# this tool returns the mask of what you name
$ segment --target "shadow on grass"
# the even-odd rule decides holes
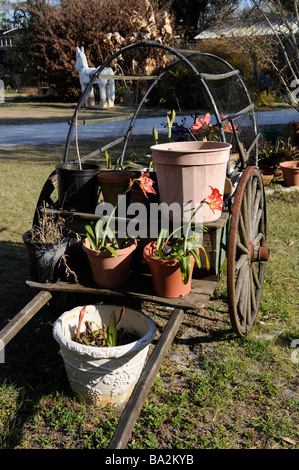
[[[15,405],[17,412],[14,419],[15,423],[3,441],[6,448],[14,448],[22,441],[22,431],[25,421],[34,415],[39,402],[44,395],[53,394],[58,390],[62,393],[69,393],[68,385],[61,359],[58,354],[58,346],[52,336],[52,328],[53,322],[60,314],[59,307],[63,299],[57,297],[52,303],[42,308],[6,345],[4,353],[4,363],[0,365],[0,388],[11,384],[18,393],[17,403]],[[2,330],[32,299],[37,293],[25,285],[28,274],[27,262],[23,243],[16,243],[0,242],[0,294],[2,299],[0,309],[0,324]],[[2,393],[2,406],[4,410],[8,405],[5,401],[5,392]]]

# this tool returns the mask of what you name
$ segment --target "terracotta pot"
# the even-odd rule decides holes
[[[299,186],[299,161],[288,161],[280,163],[280,168],[282,169],[284,180],[286,186]]]
[[[135,179],[135,173],[127,171],[106,171],[98,174],[97,178],[98,184],[101,188],[104,200],[104,201],[109,203],[115,206],[118,201],[118,196],[123,195],[128,188],[130,179]],[[127,193],[126,197],[128,201],[130,198],[130,193]]]
[[[175,260],[164,260],[155,257],[156,251],[156,242],[151,242],[145,246],[143,254],[149,265],[152,278],[153,287],[157,295],[168,298],[175,298],[187,295],[191,290],[192,274],[195,262],[194,256],[191,259],[191,274],[187,284],[183,284],[181,275],[179,262]]]
[[[79,316],[82,307],[78,306],[69,311],[65,312],[54,322],[53,335],[60,347],[68,378],[74,392],[82,401],[101,407],[111,404],[115,406],[125,403],[131,394],[143,368],[147,356],[149,345],[156,335],[156,328],[152,319],[141,312],[126,307],[124,316],[120,322],[119,327],[135,333],[139,339],[126,345],[111,347],[95,347],[83,345],[73,341],[77,328]],[[87,305],[84,319],[89,321],[96,325],[109,324],[110,316],[113,310],[118,314],[120,307],[115,305]],[[82,323],[82,331],[86,325]]]
[[[261,173],[262,179],[264,186],[268,185],[272,180],[274,176],[273,174],[264,174],[262,171]]]
[[[129,279],[133,255],[133,253],[137,246],[137,240],[131,240],[130,245],[117,251],[117,259],[107,251],[100,251],[91,249],[88,238],[85,238],[83,245],[83,250],[86,252],[92,273],[93,279],[98,286],[106,288],[112,288],[119,287],[127,283]]]
[[[229,159],[231,144],[220,142],[196,141],[185,141],[154,145],[151,148],[156,170],[160,197],[160,201],[166,203],[167,207],[174,203],[178,203],[180,208],[181,216],[173,215],[164,208],[164,216],[170,219],[188,222],[194,211],[211,192],[210,186],[217,189],[223,194],[226,175],[227,163]],[[221,211],[212,212],[207,204],[203,204],[196,216],[195,221],[205,223],[215,221],[220,217]]]

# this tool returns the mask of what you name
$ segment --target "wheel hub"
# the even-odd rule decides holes
[[[256,246],[251,240],[249,243],[248,252],[248,256],[249,264],[254,263],[252,262],[268,261],[269,259],[270,253],[270,249],[267,247],[265,242],[262,242],[260,246]]]

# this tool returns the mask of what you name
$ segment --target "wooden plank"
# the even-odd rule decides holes
[[[132,274],[129,285],[124,288],[119,288],[115,290],[111,289],[106,289],[95,286],[63,282],[58,282],[54,284],[48,283],[47,284],[39,283],[28,280],[25,283],[32,288],[54,292],[84,293],[117,298],[124,301],[127,299],[137,299],[148,302],[166,305],[176,308],[199,310],[205,307],[217,286],[218,280],[218,276],[210,276],[204,279],[193,279],[191,293],[185,296],[177,298],[168,298],[160,297],[154,294],[151,281],[151,275]]]
[[[139,416],[145,400],[153,384],[162,362],[163,361],[182,322],[184,317],[183,311],[179,309],[175,309],[166,326],[154,350],[150,356],[134,389],[121,416],[114,434],[111,440],[108,449],[124,449],[130,437],[136,422]]]
[[[45,213],[54,214],[60,215],[65,218],[69,218],[70,217],[74,219],[93,220],[98,220],[104,216],[93,213],[74,212],[70,211],[66,211],[54,209],[45,209]],[[218,220],[204,224],[208,229],[216,229],[223,228],[226,224],[228,220],[230,215],[228,211],[222,211],[220,218]],[[113,220],[119,220],[123,222],[131,222],[133,216],[135,221],[138,221],[138,217],[135,217],[133,215],[129,217],[113,217]],[[143,218],[139,220],[143,223]]]
[[[213,222],[206,223],[203,225],[209,229],[216,229],[223,228],[227,222],[229,218],[229,214],[230,215],[228,211],[222,211],[221,214],[220,218]]]
[[[0,344],[3,346],[7,345],[10,340],[16,335],[35,314],[53,297],[49,291],[42,290],[3,328],[0,332]]]

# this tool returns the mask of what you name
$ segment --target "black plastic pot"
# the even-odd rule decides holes
[[[63,254],[68,252],[70,244],[70,237],[67,237],[58,244],[48,243],[35,243],[31,241],[33,231],[29,230],[22,235],[22,236],[25,247],[28,264],[29,268],[30,278],[32,281],[44,283],[49,282],[55,282],[59,279],[62,280],[65,276],[65,265],[61,258]]]
[[[98,200],[98,194],[97,175],[100,171],[100,166],[95,164],[83,164],[81,169],[74,168],[72,164],[62,164],[56,166],[57,176],[59,207],[64,210],[81,212],[94,213]]]

